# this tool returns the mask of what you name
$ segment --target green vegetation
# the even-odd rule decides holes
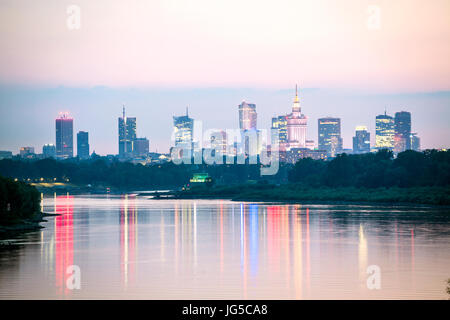
[[[174,193],[175,197],[182,198],[226,198],[238,201],[304,201],[325,202],[329,201],[338,202],[362,202],[385,203],[407,203],[441,205],[450,205],[450,188],[446,187],[423,187],[401,188],[397,187],[385,188],[373,188],[337,187],[333,188],[329,187],[306,187],[298,184],[274,185],[247,185],[220,186],[211,188],[203,187],[196,187],[185,191]]]
[[[29,227],[36,226],[38,220],[41,220],[40,213],[40,194],[35,187],[34,187],[22,182],[16,182],[10,179],[4,178],[0,176],[0,226],[7,226],[25,224]],[[0,228],[0,231],[4,231],[4,228]]]
[[[391,151],[383,150],[376,153],[353,155],[342,154],[329,161],[306,159],[299,160],[295,165],[281,164],[279,172],[273,176],[260,176],[260,165],[243,164],[239,165],[177,165],[170,163],[146,166],[102,158],[85,161],[73,159],[58,161],[51,159],[33,161],[7,160],[0,160],[0,174],[21,181],[39,182],[42,190],[68,186],[75,190],[81,186],[81,193],[86,185],[91,185],[93,190],[103,190],[106,186],[118,190],[178,189],[189,184],[189,179],[199,172],[206,174],[214,180],[214,186],[192,186],[185,191],[172,193],[175,196],[182,198],[192,197],[199,198],[227,198],[244,200],[316,201],[401,202],[446,205],[450,204],[450,151],[427,150],[423,152],[408,151],[400,153],[395,159]],[[61,182],[65,185],[59,186],[53,182]]]
[[[352,155],[342,154],[330,161],[325,162],[320,160],[304,159],[298,161],[289,173],[289,181],[311,187],[334,187],[381,188],[399,187],[404,188],[427,186],[450,186],[450,151],[427,150],[423,152],[417,152],[410,150],[400,153],[394,160],[392,152],[386,150],[382,150],[376,153],[369,153],[358,155]]]
[[[401,153],[394,160],[392,152],[385,150],[375,153],[370,153],[358,155],[351,155],[343,154],[330,161],[314,160],[309,158],[299,160],[288,174],[290,183],[277,186],[272,184],[249,184],[213,187],[213,188],[197,187],[175,194],[179,198],[196,197],[230,198],[236,200],[261,201],[341,201],[360,202],[409,203],[443,205],[450,205],[450,151],[429,150],[422,152],[408,151]]]
[[[194,173],[203,172],[208,174],[216,184],[244,183],[248,180],[260,180],[260,166],[244,164],[238,165],[176,165],[172,163],[149,165],[134,164],[127,162],[121,162],[116,160],[110,161],[106,158],[99,158],[94,160],[80,161],[73,159],[59,161],[48,159],[31,161],[23,160],[0,160],[0,175],[21,181],[51,183],[55,182],[70,183],[73,187],[77,185],[85,186],[89,184],[94,188],[103,187],[109,187],[120,190],[145,190],[163,188],[180,188],[184,185],[188,184]],[[269,178],[279,180],[281,175],[287,176],[287,166],[282,166],[279,174]]]

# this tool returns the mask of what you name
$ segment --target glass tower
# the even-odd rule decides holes
[[[173,116],[174,126],[175,146],[185,148],[192,149],[193,138],[194,120],[188,116],[188,110],[186,109],[186,116]]]
[[[89,157],[89,141],[88,132],[83,131],[79,131],[77,134],[77,156],[81,159],[88,159]]]
[[[125,111],[125,107],[123,107],[123,116],[118,118],[119,146],[119,157],[131,157],[133,153],[133,143],[136,138],[136,117],[126,117]]]
[[[397,148],[399,152],[411,149],[411,138],[410,140],[411,132],[411,113],[406,111],[396,112],[394,121],[395,123],[395,141],[398,141],[402,147]]]
[[[272,120],[272,129],[276,129],[278,133],[279,141],[280,145],[284,145],[288,142],[287,129],[287,116],[283,115],[284,116],[273,117]]]
[[[257,124],[257,120],[256,105],[254,104],[249,104],[244,101],[239,105],[239,119],[240,129],[243,130],[256,130]]]
[[[67,113],[61,113],[59,118],[56,119],[56,154],[58,158],[73,158],[73,119],[69,117]]]
[[[353,138],[353,153],[359,154],[360,153],[366,153],[370,152],[370,134],[365,126],[357,126],[355,130],[355,135]]]
[[[376,126],[375,148],[380,149],[386,149],[393,150],[394,146],[394,137],[395,133],[394,124],[394,119],[390,116],[388,116],[385,111],[384,115],[380,115],[376,116],[376,122],[375,126]]]
[[[318,144],[319,150],[325,150],[329,155],[333,157],[342,152],[341,124],[341,120],[342,119],[338,118],[327,117],[318,119]]]

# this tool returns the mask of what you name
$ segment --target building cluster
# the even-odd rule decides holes
[[[324,117],[318,119],[317,146],[314,140],[307,140],[308,118],[303,112],[296,87],[291,113],[273,117],[271,125],[271,139],[272,145],[268,144],[261,130],[257,128],[257,113],[255,104],[243,101],[238,107],[239,121],[239,133],[230,138],[228,130],[213,130],[207,143],[213,154],[217,153],[234,156],[241,155],[248,157],[260,155],[262,150],[270,152],[275,148],[274,141],[278,140],[278,148],[280,161],[294,163],[301,158],[325,159],[334,157],[342,152],[360,154],[383,149],[387,149],[397,153],[410,149],[420,151],[420,139],[416,133],[412,133],[411,126],[411,113],[404,111],[396,112],[394,117],[384,114],[376,116],[375,123],[375,145],[371,147],[370,134],[367,126],[356,126],[353,141],[353,149],[344,149],[341,133],[341,119],[336,117]],[[170,161],[170,155],[149,152],[149,139],[137,137],[136,117],[127,117],[123,106],[123,114],[118,119],[118,155],[108,155],[108,159],[117,157],[122,160],[145,164]],[[73,138],[73,118],[69,117],[67,113],[61,113],[55,121],[55,144],[44,144],[41,154],[36,154],[33,147],[21,147],[18,155],[25,159],[46,158],[66,159],[74,157]],[[194,140],[194,119],[190,117],[187,108],[185,115],[173,117],[174,133],[174,147],[194,152],[199,149],[203,151],[203,142]],[[82,159],[90,159],[89,133],[85,131],[79,131],[76,136],[77,142],[77,158]],[[12,152],[6,151],[0,151],[0,159],[12,158]]]
[[[341,119],[336,117],[324,117],[318,119],[318,139],[316,147],[315,140],[307,140],[308,117],[302,113],[297,87],[291,113],[273,117],[271,128],[275,136],[271,135],[272,140],[277,139],[279,143],[279,156],[281,161],[294,163],[301,158],[326,159],[334,157],[342,152],[358,154],[385,149],[398,153],[410,149],[420,152],[420,140],[416,133],[411,133],[411,114],[405,111],[397,112],[394,118],[385,114],[376,117],[375,128],[375,145],[371,147],[370,134],[367,126],[356,126],[353,141],[353,149],[344,149],[341,131]],[[226,130],[219,130],[211,133],[210,148],[222,154],[235,156],[242,153],[246,156],[259,155],[264,148],[270,153],[272,146],[264,143],[261,130],[257,129],[257,118],[256,105],[245,101],[238,105],[240,137],[239,141],[235,141],[233,137],[228,137]],[[194,119],[187,115],[174,117],[175,147],[195,150],[199,142],[194,140]]]
[[[51,143],[44,144],[42,148],[42,153],[36,153],[34,147],[21,147],[19,151],[19,157],[26,159],[43,159],[48,158],[63,159],[74,158],[73,123],[73,118],[68,115],[68,113],[60,113],[58,117],[55,121],[55,144]],[[89,140],[89,136],[88,132],[82,131],[77,132],[77,156],[81,159],[87,159],[90,157]],[[10,152],[8,158],[12,158],[12,152]]]
[[[396,112],[394,118],[385,113],[376,117],[376,134],[375,149],[388,149],[393,151],[396,153],[402,152],[406,150],[413,150],[420,151],[420,139],[417,135],[417,133],[411,133],[411,112],[402,111],[400,112]]]
[[[127,117],[125,111],[125,107],[123,107],[123,116],[118,118],[118,132],[119,158],[127,160],[141,160],[146,161],[149,154],[149,140],[146,138],[138,138],[136,132],[136,117]]]

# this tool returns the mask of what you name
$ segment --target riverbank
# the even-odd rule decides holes
[[[0,177],[0,238],[7,238],[17,234],[37,230],[41,228],[39,223],[44,221],[44,217],[49,216],[49,214],[43,214],[40,207],[41,199],[41,195],[35,187],[26,183],[6,178]]]
[[[32,216],[28,218],[24,219],[18,219],[0,220],[0,240],[8,239],[28,232],[38,231],[44,227],[39,224],[47,221],[43,218],[56,216],[59,214],[41,213],[37,213]]]
[[[450,188],[444,187],[384,188],[377,188],[373,189],[348,187],[330,188],[325,187],[315,188],[292,184],[278,186],[272,185],[256,184],[254,185],[219,186],[210,188],[204,187],[197,187],[187,190],[173,193],[174,198],[181,199],[230,199],[236,201],[295,201],[347,203],[393,203],[433,205],[446,206],[450,205]]]

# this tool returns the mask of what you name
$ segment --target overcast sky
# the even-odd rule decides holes
[[[54,142],[54,120],[59,111],[70,111],[75,118],[74,129],[90,131],[91,149],[103,154],[117,152],[117,118],[121,112],[121,104],[126,103],[129,115],[138,117],[138,135],[149,137],[152,151],[168,151],[173,115],[183,113],[188,104],[193,117],[203,121],[205,127],[234,128],[238,126],[237,106],[244,99],[257,105],[259,128],[269,128],[271,116],[290,112],[295,83],[299,83],[303,111],[309,118],[308,137],[317,141],[317,117],[329,115],[342,117],[344,146],[350,148],[355,125],[367,125],[374,136],[374,117],[388,108],[388,114],[403,110],[412,111],[413,130],[419,133],[424,147],[448,147],[450,134],[450,0],[392,0],[319,0],[311,1],[289,0],[267,1],[261,0],[125,1],[103,0],[76,1],[48,0],[33,1],[17,0],[0,0],[0,150],[18,151],[19,146],[32,145],[39,150],[44,143]],[[73,29],[74,11],[66,12],[72,3],[80,8],[80,29]]]

